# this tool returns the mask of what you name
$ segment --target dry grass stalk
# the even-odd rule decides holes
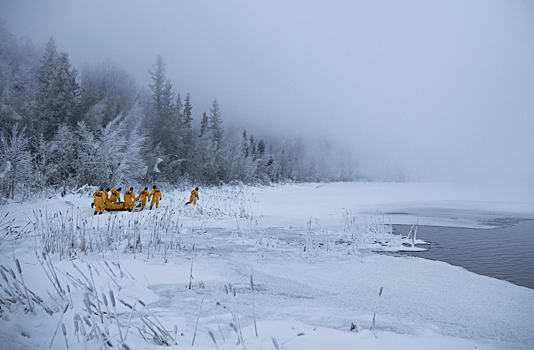
[[[251,273],[250,276],[250,283],[252,296],[253,312],[254,323],[255,333],[256,337],[258,337],[257,327],[256,320],[255,308],[254,295],[254,288],[253,277]]]
[[[25,284],[24,281],[22,274],[22,270],[18,259],[15,258],[15,256],[13,256],[14,261],[21,279],[22,284],[24,288],[26,297],[30,311],[33,312],[33,306],[30,298],[29,297],[28,289]]]
[[[298,334],[292,337],[280,344],[281,346],[293,339],[298,337],[303,336],[306,334],[302,332],[303,333],[298,333]]]
[[[63,336],[64,334],[64,337],[67,349],[68,349],[68,344],[67,335],[66,328],[64,323],[61,324],[61,325]]]
[[[129,331],[131,323],[132,318],[134,313],[136,304],[137,304],[137,299],[132,307],[131,305],[130,307],[132,311],[131,311],[127,327],[126,332],[124,339],[126,342]],[[119,301],[123,302],[125,304],[122,300]],[[129,306],[128,304],[125,305]]]
[[[383,291],[383,287],[381,287],[379,293],[377,301],[375,306],[375,310],[372,321],[371,325],[370,330],[373,331],[375,330],[376,312],[378,307],[378,303],[380,299],[380,297]]]
[[[229,283],[227,287],[225,284],[225,290],[229,298],[230,302],[230,311],[234,322],[230,323],[230,325],[236,333],[238,339],[238,343],[241,343],[244,349],[246,349],[243,338],[238,315],[235,304],[236,291],[234,287]]]
[[[193,277],[192,273],[193,269],[194,251],[194,244],[192,247],[191,265],[190,272],[189,289],[190,290],[192,290],[192,283]]]
[[[116,303],[113,291],[111,289],[109,292],[111,304],[113,308],[114,312],[118,327],[121,343],[125,341],[124,340],[122,334],[120,323],[119,316],[116,310]]]
[[[68,302],[64,309],[62,313],[59,321],[55,331],[52,338],[51,342],[49,346],[50,349],[52,345],[58,330],[61,323],[63,317],[67,310],[68,310],[69,305]]]
[[[278,350],[280,349],[279,345],[277,341],[274,337],[271,337],[271,338],[276,349]]]
[[[161,337],[167,345],[168,342],[166,338],[168,337],[169,338],[176,344],[175,340],[171,335],[159,321],[150,310],[143,301],[138,299],[138,302],[145,308],[158,324],[158,325],[151,321],[146,318],[149,322],[150,322],[162,333],[163,337]],[[157,332],[154,333],[157,334]],[[143,315],[142,318],[143,320]]]
[[[212,314],[214,317],[217,323],[219,331],[220,331],[223,341],[224,343],[225,339],[225,338],[221,328],[219,320],[215,314],[214,315],[213,311],[212,309]],[[218,302],[217,305],[219,304]]]
[[[197,328],[198,326],[199,319],[201,314],[202,307],[204,299],[204,296],[201,301],[200,307],[199,309],[199,313],[196,322],[193,338],[192,342],[192,346],[193,346],[195,341]]]
[[[218,350],[219,350],[219,348],[217,344],[216,340],[212,331],[210,330],[208,330],[208,332],[211,338],[217,349]]]

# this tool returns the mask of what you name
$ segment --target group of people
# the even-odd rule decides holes
[[[154,185],[151,192],[148,191],[148,187],[141,191],[136,197],[132,186],[124,195],[124,208],[129,211],[133,210],[136,201],[139,201],[138,207],[139,207],[143,210],[148,200],[150,200],[150,209],[151,211],[154,205],[158,208],[160,199],[162,199],[161,191]],[[100,187],[94,194],[94,200],[93,204],[95,209],[94,215],[102,213],[107,205],[109,207],[113,204],[121,203],[121,188],[113,189]],[[110,197],[108,192],[111,192]]]
[[[132,186],[124,195],[124,209],[125,209],[131,212],[135,206],[135,202],[138,201],[137,206],[143,210],[148,200],[150,200],[150,210],[152,210],[153,206],[159,207],[159,202],[162,197],[161,191],[154,185],[151,192],[148,191],[148,187],[141,191],[136,197]],[[94,201],[92,205],[95,208],[94,215],[101,214],[106,207],[110,208],[112,204],[116,204],[121,203],[121,188],[113,189],[100,187],[94,194]],[[191,193],[189,202],[184,205],[192,204],[195,205],[198,198],[199,200],[198,188],[197,186]]]

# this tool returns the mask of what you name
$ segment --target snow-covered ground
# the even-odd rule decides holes
[[[161,207],[153,211],[113,213],[94,216],[90,206],[92,196],[77,194],[35,202],[13,203],[0,207],[0,217],[6,216],[0,225],[1,302],[0,349],[66,348],[73,349],[100,349],[109,344],[119,348],[121,343],[132,349],[157,349],[165,342],[173,348],[223,349],[534,349],[534,290],[469,272],[446,263],[405,256],[399,257],[377,254],[376,250],[412,249],[412,240],[390,234],[389,223],[469,227],[490,227],[493,219],[512,216],[534,218],[534,193],[523,188],[445,184],[356,183],[352,184],[315,184],[253,188],[239,186],[200,190],[199,205],[183,207],[189,196],[188,192],[165,193]]]

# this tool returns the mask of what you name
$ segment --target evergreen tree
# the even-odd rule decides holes
[[[45,46],[45,51],[40,62],[40,66],[38,70],[37,80],[38,84],[36,112],[36,117],[35,122],[42,127],[41,128],[35,127],[35,129],[41,129],[46,141],[51,140],[55,131],[56,127],[53,108],[49,91],[54,82],[56,65],[58,54],[54,38],[52,36]]]
[[[203,176],[210,184],[219,184],[225,177],[225,171],[227,168],[227,164],[224,164],[224,152],[228,150],[223,150],[223,136],[221,115],[219,109],[218,103],[216,99],[214,99],[212,108],[210,109],[211,113],[209,117],[204,113],[203,119],[201,123],[201,127],[199,147],[197,147],[197,151],[202,154]]]
[[[205,136],[209,129],[209,121],[206,112],[203,112],[203,115],[200,126],[200,130],[199,137],[201,138]]]
[[[181,100],[181,96],[179,92],[176,96],[175,108],[177,112],[177,113],[182,114],[183,105]]]
[[[182,158],[185,159],[183,165],[184,169],[184,173],[192,175],[195,171],[196,166],[193,160],[195,145],[195,140],[193,128],[192,123],[193,120],[192,115],[192,110],[193,108],[190,99],[190,94],[187,92],[184,102],[182,125],[182,130],[181,134],[183,135],[182,144],[183,142],[182,154]]]
[[[57,95],[55,97],[56,111],[59,124],[64,123],[74,127],[79,120],[80,90],[76,81],[77,71],[72,68],[66,52],[61,52],[58,57],[57,68],[55,74],[55,79]]]
[[[258,146],[257,149],[259,157],[262,157],[265,151],[265,143],[263,139],[258,142]]]
[[[256,147],[254,139],[252,135],[251,135],[249,143],[250,147],[250,152],[254,159],[254,161],[257,157],[256,156]]]
[[[164,102],[165,79],[165,72],[166,68],[162,58],[159,54],[156,60],[156,62],[153,66],[153,71],[149,71],[153,84],[150,84],[149,87],[153,93],[152,97],[155,108],[156,116],[158,117],[161,115],[164,108],[165,100]]]
[[[246,158],[249,156],[249,152],[250,148],[249,140],[247,139],[247,135],[246,130],[244,130],[242,136],[242,147],[243,157]]]
[[[36,103],[34,123],[36,123],[36,130],[41,129],[46,141],[52,139],[60,124],[65,123],[72,125],[78,119],[77,115],[79,102],[79,88],[76,82],[76,70],[71,68],[67,53],[58,53],[54,39],[51,37],[45,47],[45,52],[41,60],[37,75],[37,81],[38,85]]]
[[[258,143],[255,155],[256,167],[256,172],[255,177],[261,184],[268,185],[270,182],[270,178],[269,174],[270,170],[270,166],[273,162],[272,158],[268,159],[264,159],[265,153],[265,142],[262,138]]]
[[[181,143],[180,130],[180,119],[173,102],[174,95],[171,82],[165,78],[165,65],[162,58],[158,55],[156,62],[153,66],[153,71],[150,71],[151,77],[153,84],[149,85],[152,91],[152,114],[148,122],[149,134],[154,146],[161,145],[164,151],[162,167],[164,177],[177,170],[174,168],[167,168],[172,160],[179,156]]]
[[[219,148],[223,133],[222,126],[222,120],[217,99],[215,98],[213,102],[212,108],[210,110],[211,113],[209,117],[209,128],[213,142],[217,145],[215,146]]]
[[[174,103],[173,105],[173,100],[174,94],[172,91],[172,85],[169,79],[165,83],[162,97],[160,114],[163,119],[171,120],[172,117],[177,117],[176,109]]]
[[[186,95],[183,113],[184,117],[184,124],[185,128],[189,131],[192,131],[192,119],[193,121],[192,114],[192,110],[193,108],[191,104],[190,98],[190,94],[188,92]]]

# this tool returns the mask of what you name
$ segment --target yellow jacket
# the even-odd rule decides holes
[[[136,198],[134,192],[131,190],[129,190],[125,192],[124,199],[125,202],[130,205],[133,204],[133,203]]]
[[[104,192],[99,189],[100,190],[95,191],[94,196],[94,202],[95,206],[100,207],[98,206],[103,206],[104,202],[103,193]]]
[[[157,188],[152,190],[149,196],[149,198],[152,197],[152,201],[158,200],[162,198],[162,195],[159,189],[158,190]]]
[[[116,203],[120,202],[120,193],[119,191],[115,189],[111,189],[111,195],[110,200],[112,203]]]
[[[137,198],[135,199],[137,200],[141,199],[142,202],[146,202],[146,201],[149,196],[149,192],[146,190],[142,190],[139,194]]]

